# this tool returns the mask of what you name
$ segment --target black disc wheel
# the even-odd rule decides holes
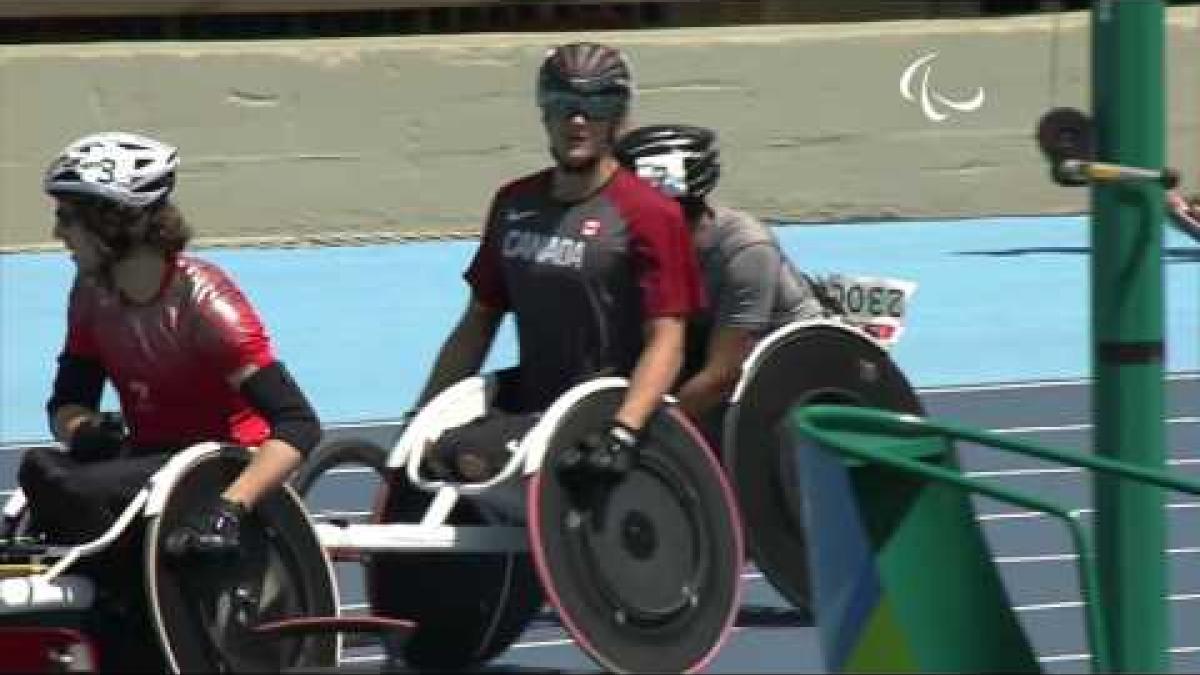
[[[605,669],[621,672],[690,672],[702,668],[715,656],[733,624],[738,603],[742,562],[741,532],[732,492],[718,463],[696,430],[675,409],[662,408],[646,427],[636,464],[620,479],[564,477],[553,468],[554,448],[570,447],[589,428],[610,417],[623,392],[616,390],[583,402],[576,414],[566,416],[550,443],[546,462],[529,483],[530,541],[546,593],[577,643]]]
[[[870,406],[897,412],[924,414],[915,391],[887,353],[866,337],[850,329],[827,324],[788,326],[746,370],[738,397],[731,404],[725,423],[722,460],[737,492],[751,558],[776,590],[796,607],[808,612],[812,602],[806,537],[803,526],[803,498],[792,452],[780,425],[793,406],[817,403]]]
[[[336,666],[339,640],[334,634],[279,638],[265,637],[255,631],[255,626],[302,617],[331,616],[337,613],[337,597],[330,566],[304,509],[295,493],[286,487],[267,495],[242,522],[240,556],[223,560],[206,560],[170,555],[166,545],[167,535],[193,512],[210,501],[240,473],[248,461],[248,453],[239,449],[225,449],[202,456],[178,479],[160,513],[150,519],[145,538],[146,585],[152,620],[172,672],[279,672],[283,670]]]

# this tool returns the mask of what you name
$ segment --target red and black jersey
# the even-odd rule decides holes
[[[119,394],[122,412],[130,428],[132,444],[137,447],[173,447],[211,440],[257,445],[267,438],[271,429],[266,420],[253,409],[230,382],[230,376],[249,366],[265,367],[275,360],[272,344],[255,310],[229,277],[215,265],[189,256],[178,256],[169,261],[159,293],[147,304],[132,304],[86,277],[78,278],[70,296],[65,354],[99,362]]]
[[[513,312],[516,321],[521,369],[522,404],[530,409],[542,409],[573,384],[600,374],[629,376],[643,348],[643,322],[654,317],[690,315],[704,306],[704,291],[690,236],[678,204],[622,168],[600,191],[579,202],[565,203],[552,198],[552,170],[546,170],[508,184],[495,195],[479,248],[464,276],[478,300],[491,307]]]

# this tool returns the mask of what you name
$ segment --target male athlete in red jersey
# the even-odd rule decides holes
[[[630,390],[607,428],[589,436],[577,453],[567,453],[568,460],[584,468],[619,469],[630,460],[641,429],[671,386],[681,365],[685,318],[704,305],[703,289],[689,234],[678,205],[618,165],[613,155],[614,142],[626,121],[633,85],[628,62],[618,50],[594,43],[572,43],[550,50],[538,74],[537,97],[555,166],[507,184],[495,195],[477,252],[464,276],[473,291],[467,308],[443,346],[418,402],[424,403],[446,387],[479,371],[505,313],[514,313],[519,345],[520,373],[517,409],[521,414],[542,411],[571,385],[602,374],[630,377]],[[503,465],[506,439],[520,435],[532,422],[514,424],[501,416],[496,424],[471,425],[466,437],[449,430],[431,454],[431,465],[465,480],[480,481]]]
[[[68,450],[37,449],[25,454],[18,477],[29,501],[33,530],[60,544],[90,540],[106,530],[140,487],[175,452],[197,442],[216,441],[257,448],[250,465],[206,508],[200,509],[175,535],[187,535],[196,556],[227,559],[238,552],[240,520],[259,498],[281,485],[320,439],[320,424],[310,404],[276,356],[260,318],[230,278],[215,265],[182,253],[191,233],[170,198],[179,161],[175,148],[152,139],[125,133],[100,133],[81,138],[64,149],[47,170],[44,188],[56,201],[55,235],[63,240],[78,269],[69,302],[67,335],[47,407],[52,433]],[[106,380],[116,388],[128,435],[119,419],[96,412]],[[118,577],[126,576],[128,563],[115,566]]]

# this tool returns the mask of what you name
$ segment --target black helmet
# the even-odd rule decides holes
[[[616,117],[626,112],[633,90],[633,79],[630,66],[624,55],[618,49],[595,43],[571,43],[550,49],[539,71],[537,86],[537,103],[542,108],[558,106],[585,100],[588,107],[584,112],[610,117]]]
[[[715,131],[693,125],[671,124],[646,126],[628,132],[619,141],[615,150],[616,157],[621,164],[669,196],[679,199],[701,199],[710,193],[717,184],[721,172]]]

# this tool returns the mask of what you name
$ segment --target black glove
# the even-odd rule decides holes
[[[245,506],[222,497],[212,504],[199,510],[182,524],[169,533],[164,542],[165,551],[171,556],[190,556],[206,559],[235,559],[240,552],[241,541],[240,537],[242,521],[248,512]]]
[[[76,427],[67,445],[68,453],[73,459],[80,461],[103,461],[116,457],[123,448],[127,438],[127,434],[123,419],[119,413],[107,412],[89,417]]]
[[[556,467],[560,472],[589,474],[611,478],[620,478],[631,470],[636,463],[640,441],[639,432],[614,419],[606,431],[589,433],[578,444],[559,453],[556,460]]]

